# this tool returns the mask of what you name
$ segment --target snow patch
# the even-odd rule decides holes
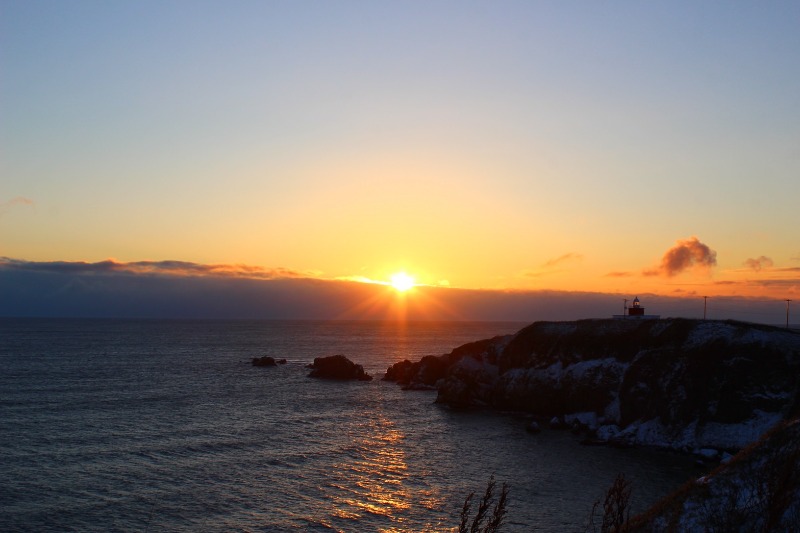
[[[561,361],[559,361],[542,370],[538,374],[556,381],[560,381],[560,380],[563,375],[563,365]]]
[[[726,323],[714,321],[700,322],[692,330],[687,340],[686,347],[694,347],[707,344],[713,339],[724,339],[730,342],[735,336],[735,327]]]
[[[644,421],[638,421],[631,424],[622,430],[614,439],[627,443],[658,447],[668,448],[672,447],[672,442],[667,433],[660,420],[654,419]]]
[[[752,418],[744,422],[733,424],[726,424],[711,422],[705,424],[699,428],[697,438],[698,445],[704,447],[711,447],[721,449],[733,447],[742,448],[759,439],[764,433],[782,420],[782,415],[778,413],[765,412],[756,410]]]
[[[605,374],[597,371],[599,368],[612,367],[618,370],[621,376],[627,366],[612,358],[606,358],[604,359],[596,359],[578,362],[570,365],[564,370],[563,375],[567,374],[572,378],[578,380],[582,380],[588,376],[597,378]]]
[[[564,422],[569,426],[573,426],[576,424],[592,429],[597,428],[597,415],[593,412],[582,412],[565,415],[564,418]]]
[[[719,456],[719,452],[717,449],[709,448],[700,448],[702,449],[696,450],[695,455],[711,460],[715,459]]]
[[[619,421],[621,419],[620,404],[619,397],[616,395],[610,404],[606,405],[603,415],[604,419],[607,420]]]
[[[616,438],[620,432],[620,428],[616,425],[603,425],[597,429],[596,433],[596,437],[600,440],[605,441],[609,441]]]

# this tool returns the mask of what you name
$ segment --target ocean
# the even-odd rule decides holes
[[[582,446],[571,432],[547,430],[535,435],[527,433],[523,414],[453,410],[434,403],[435,391],[406,391],[379,378],[393,362],[446,353],[463,343],[516,331],[526,324],[439,322],[387,323],[371,322],[0,319],[0,531],[63,532],[281,531],[448,532],[457,527],[463,500],[470,492],[482,493],[490,476],[510,486],[506,531],[583,532],[594,502],[602,497],[619,472],[633,481],[633,509],[642,510],[700,472],[689,458],[661,451]],[[344,354],[376,378],[369,382],[331,382],[308,378],[306,365],[318,356]],[[253,367],[251,357],[285,358],[288,364],[267,368]]]

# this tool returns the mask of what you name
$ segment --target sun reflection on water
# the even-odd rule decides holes
[[[332,513],[334,517],[356,520],[366,513],[386,517],[399,526],[381,530],[383,532],[404,531],[401,525],[404,521],[403,512],[409,510],[412,506],[413,495],[408,482],[410,476],[404,452],[401,446],[406,437],[397,429],[391,420],[377,413],[374,418],[364,420],[362,427],[358,428],[358,435],[344,451],[344,459],[334,466],[340,474],[338,483],[330,484],[336,491],[331,497],[334,503]],[[430,499],[430,495],[423,495],[424,500]]]

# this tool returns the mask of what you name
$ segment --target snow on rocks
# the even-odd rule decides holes
[[[700,448],[702,449],[696,450],[695,454],[703,458],[708,460],[712,460],[717,459],[720,453],[719,450],[714,449],[710,448]]]
[[[597,439],[602,441],[609,442],[614,440],[619,435],[620,431],[619,426],[612,424],[600,426],[595,433]]]
[[[480,406],[527,412],[542,420],[557,419],[559,425],[596,429],[596,439],[622,444],[650,445],[688,451],[703,449],[739,450],[781,419],[800,401],[800,335],[776,328],[731,322],[668,319],[641,321],[586,320],[574,322],[539,322],[522,329],[516,335],[476,342],[459,348],[450,353],[443,379],[437,381],[437,402],[457,406]]]
[[[750,531],[777,532],[800,531],[800,423],[797,419],[778,425],[752,444],[708,474],[679,489],[648,511],[631,519],[624,530],[630,532],[704,531]]]
[[[721,449],[740,449],[755,441],[763,434],[778,423],[782,418],[781,413],[771,413],[755,410],[752,417],[747,420],[738,423],[726,424],[715,422],[706,423],[698,428],[696,440],[699,445]]]
[[[581,413],[576,413],[565,415],[564,422],[570,427],[577,427],[595,430],[597,427],[598,418],[596,413],[592,412],[583,412]]]

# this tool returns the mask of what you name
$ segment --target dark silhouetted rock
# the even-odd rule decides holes
[[[280,365],[284,365],[287,364],[287,360],[285,358],[281,358],[283,359],[276,360],[276,363]]]
[[[494,349],[497,342],[503,339],[510,339],[511,335],[478,341],[466,344],[454,349],[451,353],[439,356],[424,356],[419,362],[413,362],[406,360],[395,364],[388,368],[382,380],[395,382],[407,390],[425,390],[436,389],[439,383],[447,374],[452,365],[465,357],[471,357],[479,361],[483,355],[496,362],[497,353]]]
[[[394,382],[403,385],[407,384],[410,380],[414,369],[420,364],[418,363],[413,363],[407,359],[406,360],[396,363],[388,368],[382,380]]]
[[[498,337],[461,346],[446,356],[424,358],[416,363],[405,361],[391,367],[386,376],[405,386],[415,383],[436,383],[437,402],[456,407],[486,407],[527,412],[544,421],[554,418],[594,439],[622,446],[645,444],[692,452],[704,448],[733,452],[747,445],[780,420],[800,414],[800,334],[783,328],[737,322],[681,319],[647,320],[597,320],[562,322],[536,322],[512,336]]]
[[[252,365],[255,366],[261,367],[276,366],[276,361],[273,357],[265,356],[264,357],[252,358]]]
[[[407,360],[397,363],[388,368],[383,380],[396,382],[401,385],[404,389],[423,390],[430,390],[435,389],[436,383],[444,377],[449,366],[448,355],[442,356],[425,356],[418,362],[413,363]]]
[[[354,363],[343,355],[336,355],[332,356],[314,358],[314,363],[308,366],[311,370],[309,377],[338,380],[352,380],[367,381],[372,380],[371,376],[364,372],[362,365]]]

